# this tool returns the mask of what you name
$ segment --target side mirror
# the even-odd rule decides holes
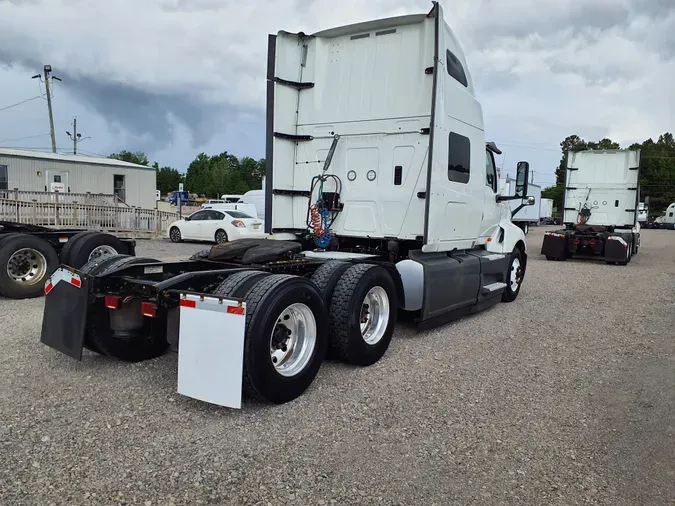
[[[524,206],[533,206],[535,203],[535,198],[534,196],[530,196],[522,199],[521,204]]]
[[[186,216],[182,219],[185,221],[190,221],[190,216]]]
[[[529,163],[525,161],[522,161],[517,164],[515,196],[523,198],[527,195],[529,175]]]

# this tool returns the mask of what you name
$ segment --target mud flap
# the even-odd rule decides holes
[[[86,319],[89,301],[89,278],[64,267],[59,267],[45,283],[45,302],[41,335],[41,342],[77,360],[81,360],[85,334]]]
[[[630,246],[626,240],[620,236],[617,235],[608,237],[605,246],[605,262],[617,262],[621,263],[626,261],[626,257],[627,251]]]
[[[541,253],[547,257],[563,260],[567,257],[566,252],[567,240],[566,235],[556,232],[546,232],[543,239]]]
[[[180,294],[180,301],[178,356],[178,393],[190,397],[217,405],[241,409],[246,311],[245,303],[234,300],[216,297],[187,294]]]

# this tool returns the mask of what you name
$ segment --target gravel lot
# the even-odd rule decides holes
[[[336,363],[325,363],[312,387],[297,401],[275,408],[247,402],[241,411],[215,407],[176,395],[176,357],[173,353],[151,362],[129,365],[87,353],[80,364],[39,343],[43,300],[0,302],[0,505],[99,504],[184,505],[209,504],[315,505],[322,504],[404,505],[545,504],[665,505],[675,502],[675,231],[644,231],[640,253],[627,268],[580,261],[546,262],[539,254],[544,227],[529,232],[530,258],[525,283],[518,300],[422,334],[400,326],[385,358],[370,368],[359,369]],[[141,241],[138,255],[169,257],[189,255],[205,246]]]

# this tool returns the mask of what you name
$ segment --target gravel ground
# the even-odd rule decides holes
[[[246,401],[242,411],[216,407],[176,395],[176,355],[170,354],[150,362],[128,365],[87,353],[80,364],[38,343],[43,300],[0,302],[0,505],[98,504],[185,505],[209,504],[338,505],[598,504],[613,505],[663,505],[675,502],[675,263],[675,232],[645,230],[639,255],[626,267],[579,261],[547,262],[539,255],[543,227],[529,234],[530,256],[525,282],[518,300],[428,332],[418,333],[407,327],[398,328],[388,354],[375,366],[360,369],[333,363],[324,364],[314,385],[297,401],[273,408]],[[147,256],[187,256],[204,246],[141,241],[138,253]]]

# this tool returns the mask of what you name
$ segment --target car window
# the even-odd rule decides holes
[[[243,219],[249,219],[254,217],[239,211],[235,211],[233,210],[231,211],[227,211],[227,214],[234,218]]]
[[[190,220],[193,221],[201,221],[207,219],[207,215],[208,211],[199,211],[190,215]]]
[[[225,214],[221,212],[213,210],[214,211],[210,211],[209,218],[207,219],[212,220],[217,220],[217,221],[221,220],[225,218]]]

